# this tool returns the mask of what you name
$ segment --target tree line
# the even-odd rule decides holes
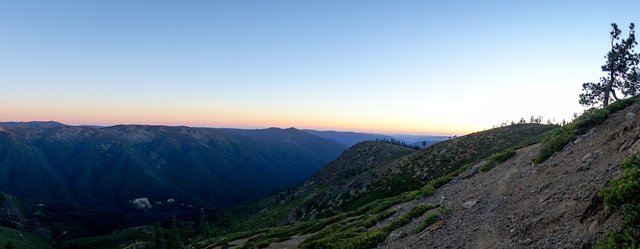
[[[567,124],[567,123],[572,121],[565,121],[567,120],[563,119],[560,121],[556,121],[556,119],[547,118],[545,122],[543,116],[537,116],[531,115],[530,119],[521,118],[518,120],[510,120],[512,121],[507,120],[497,125],[492,126],[492,128],[496,128],[509,126],[511,125],[532,124],[541,124],[554,125],[563,126]],[[577,116],[577,113],[574,113],[573,118],[574,116],[574,120]]]

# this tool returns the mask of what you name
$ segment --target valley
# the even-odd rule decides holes
[[[359,142],[347,149],[313,173],[307,173],[308,178],[262,199],[215,209],[200,209],[195,206],[160,209],[156,207],[91,207],[91,212],[103,212],[103,220],[126,213],[138,222],[111,220],[112,232],[87,237],[76,231],[73,236],[50,245],[56,248],[146,248],[176,243],[182,248],[402,248],[515,248],[542,247],[594,248],[607,232],[622,230],[620,215],[604,208],[603,199],[598,193],[620,174],[620,164],[624,158],[638,152],[638,130],[636,113],[640,113],[640,104],[634,98],[615,103],[607,108],[586,113],[568,125],[516,124],[475,133],[440,142],[420,150],[407,144],[382,138],[376,140]],[[89,220],[85,208],[67,208],[55,210],[46,204],[35,206],[5,195],[3,207],[8,216],[1,217],[4,226],[20,229],[44,240],[56,240],[55,235],[85,229],[91,224],[103,223],[98,215]],[[272,129],[253,131],[225,129],[226,136],[244,136],[253,135],[252,139],[273,145],[283,140],[298,146],[318,137],[293,129]],[[166,129],[182,135],[175,139],[202,139],[213,134],[179,127],[147,127],[125,126],[112,128],[109,132],[128,132],[142,134],[149,129],[161,134]],[[64,127],[35,130],[28,128],[11,128],[14,136],[46,145],[42,140],[30,140],[45,132],[60,140]],[[156,140],[137,135],[128,138],[131,144],[151,143]],[[577,134],[565,145],[559,148],[553,144],[567,134]],[[557,150],[540,163],[532,163],[550,151],[549,147]],[[10,162],[11,149],[5,149],[4,163]],[[166,221],[154,227],[153,219]],[[314,156],[319,148],[306,150]],[[333,144],[328,140],[321,140],[320,144]],[[156,149],[167,146],[161,142]]]

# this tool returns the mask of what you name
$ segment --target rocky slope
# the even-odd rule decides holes
[[[407,225],[395,231],[377,248],[590,248],[609,230],[621,230],[621,217],[605,211],[602,200],[597,193],[611,180],[619,176],[621,161],[630,154],[640,152],[640,121],[637,117],[640,112],[640,104],[635,104],[614,114],[603,123],[591,129],[544,162],[534,166],[531,161],[540,148],[538,144],[519,149],[515,157],[497,166],[485,173],[479,173],[465,179],[461,177],[440,188],[435,194],[423,202],[442,203],[451,209],[451,214],[443,217],[424,231],[416,235],[415,229],[425,217],[416,219]]]

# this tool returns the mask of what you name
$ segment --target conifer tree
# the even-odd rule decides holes
[[[167,248],[172,249],[178,249],[182,248],[181,238],[177,220],[174,214],[172,221],[171,227],[169,232],[167,244]]]
[[[162,248],[162,236],[159,224],[157,222],[154,226],[154,240],[153,242],[154,248]]]
[[[598,83],[590,82],[583,84],[583,93],[581,93],[579,103],[586,106],[596,105],[602,103],[603,106],[607,106],[612,98],[616,100],[618,99],[617,93],[621,93],[624,97],[637,95],[640,91],[638,84],[640,83],[639,56],[635,53],[634,48],[637,43],[635,37],[635,26],[632,22],[629,27],[629,34],[627,38],[621,40],[620,36],[622,32],[616,23],[611,23],[612,31],[610,32],[611,44],[611,48],[605,57],[607,62],[601,68],[603,72],[607,73],[607,76],[601,78]]]

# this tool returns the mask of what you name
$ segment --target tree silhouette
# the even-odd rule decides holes
[[[603,72],[607,73],[607,77],[601,77],[599,83],[590,82],[584,83],[582,87],[583,93],[581,93],[579,103],[586,106],[596,105],[602,103],[604,107],[609,104],[611,98],[618,100],[617,92],[621,93],[624,97],[636,95],[639,91],[638,86],[640,78],[640,73],[638,69],[639,57],[634,51],[634,48],[637,43],[635,37],[635,26],[632,22],[629,27],[629,34],[626,39],[620,40],[621,31],[616,23],[611,23],[612,31],[610,32],[611,44],[611,49],[605,57],[607,62],[601,67]]]
[[[168,234],[167,243],[167,248],[172,249],[178,249],[182,248],[181,238],[177,220],[175,216],[175,214],[172,219],[172,222],[171,227]]]
[[[153,242],[154,248],[162,248],[162,238],[161,231],[159,223],[156,223],[154,226],[154,240]]]

